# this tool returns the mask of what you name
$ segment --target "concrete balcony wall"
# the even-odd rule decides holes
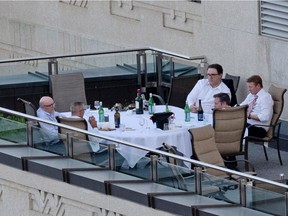
[[[260,74],[264,81],[264,88],[268,89],[271,83],[288,89],[286,68],[288,51],[288,41],[266,37],[259,35],[258,1],[202,1],[201,4],[184,0],[176,1],[89,1],[85,1],[81,6],[81,1],[75,1],[75,5],[63,0],[59,1],[0,1],[0,24],[1,28],[0,39],[1,58],[10,58],[51,54],[61,54],[110,50],[122,48],[132,48],[151,46],[190,56],[206,55],[209,63],[217,62],[223,65],[225,72],[242,75],[238,92],[238,100],[242,101],[247,93],[245,79],[253,74]],[[288,120],[288,109],[285,105],[282,120]],[[288,93],[284,98],[288,101]]]
[[[90,216],[94,215],[109,216],[118,216],[131,215],[135,216],[150,215],[166,216],[173,215],[166,212],[158,211],[149,207],[108,195],[103,194],[78,187],[59,181],[38,175],[23,171],[7,166],[0,164],[0,207],[1,215],[39,216],[44,215],[63,216],[67,215],[72,216]]]

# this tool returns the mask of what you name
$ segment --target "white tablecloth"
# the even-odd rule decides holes
[[[125,130],[118,129],[111,131],[102,131],[98,130],[98,133],[113,138],[129,142],[150,148],[155,149],[161,146],[163,142],[177,147],[178,151],[182,152],[185,156],[190,158],[192,154],[191,137],[187,129],[194,127],[199,127],[209,123],[211,123],[212,118],[211,115],[206,115],[206,120],[203,122],[198,122],[196,114],[191,113],[191,122],[185,122],[184,119],[185,117],[183,109],[177,107],[169,106],[169,108],[175,115],[174,125],[174,129],[170,130],[164,131],[158,128],[156,128],[156,124],[153,124],[152,120],[150,120],[150,115],[145,111],[143,115],[138,115],[134,112],[130,111],[126,112],[120,112],[121,118],[121,124],[125,125]],[[147,151],[142,150],[123,145],[120,145],[117,149],[120,154],[127,160],[129,166],[134,167],[139,160],[146,155]],[[112,125],[114,122],[114,113],[109,110],[105,110],[105,114],[109,114],[109,123],[97,123],[100,125],[106,124],[107,125]],[[164,112],[166,107],[161,105],[155,107],[155,112]],[[140,127],[139,121],[140,117],[145,119],[145,125]],[[90,115],[94,115],[98,122],[98,115],[97,111],[90,111]],[[89,117],[86,114],[85,117]],[[105,141],[100,141],[105,143]],[[106,143],[111,143],[110,141]]]

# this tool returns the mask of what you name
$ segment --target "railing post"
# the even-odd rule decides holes
[[[161,89],[162,79],[162,57],[163,59],[162,53],[157,52],[155,55],[156,57],[156,65],[157,81],[157,93],[162,96],[163,96],[162,87]]]
[[[73,132],[69,132],[66,134],[67,144],[66,142],[67,146],[66,153],[69,157],[73,158],[73,151],[74,153],[73,148],[73,137],[74,133]]]
[[[288,216],[288,192],[285,192],[285,215]]]
[[[33,130],[34,122],[32,121],[27,121],[26,125],[27,139],[27,145],[31,147],[35,146],[34,145],[33,140]]]
[[[194,168],[195,176],[195,190],[196,194],[202,195],[202,168],[200,167],[196,167]]]
[[[146,86],[148,81],[147,68],[147,62],[146,55],[145,51],[140,51],[136,54],[137,66],[137,73],[138,85],[140,86],[141,90],[141,92],[145,92],[146,94]],[[142,79],[142,73],[144,76],[144,82]]]
[[[109,165],[109,169],[112,170],[116,170],[115,158],[115,154],[116,146],[115,144],[110,144],[108,145],[108,149]]]
[[[241,179],[239,183],[240,200],[240,204],[244,207],[246,207],[246,188],[247,180],[243,179]]]
[[[151,180],[155,182],[158,182],[158,161],[159,157],[156,155],[152,155],[150,156],[151,164]]]
[[[57,60],[53,58],[54,59],[50,59],[48,62],[48,74],[50,75],[54,74],[58,74],[58,62]]]

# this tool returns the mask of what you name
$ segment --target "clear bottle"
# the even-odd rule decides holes
[[[116,107],[115,110],[114,118],[115,128],[119,128],[120,126],[120,115],[118,107]]]
[[[185,109],[184,107],[185,117],[185,122],[190,122],[190,108],[187,101],[186,100]]]
[[[135,100],[136,114],[143,114],[143,100],[141,96],[141,92],[140,89],[137,89],[137,98],[136,96]]]
[[[152,93],[149,94],[148,108],[149,114],[154,114],[154,101],[152,95]]]
[[[199,99],[199,105],[197,111],[198,121],[203,121],[204,117],[204,113],[203,108],[201,103],[201,99]]]
[[[99,122],[105,122],[104,111],[101,100],[100,103],[100,104],[98,112],[99,118]]]

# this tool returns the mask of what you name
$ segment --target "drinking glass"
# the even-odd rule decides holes
[[[142,132],[143,131],[143,127],[145,124],[145,120],[142,116],[139,120],[139,124],[141,127]]]
[[[85,114],[86,116],[90,116],[90,105],[84,105]]]
[[[96,110],[98,110],[100,106],[100,101],[96,100],[95,102],[94,100],[94,106]]]

